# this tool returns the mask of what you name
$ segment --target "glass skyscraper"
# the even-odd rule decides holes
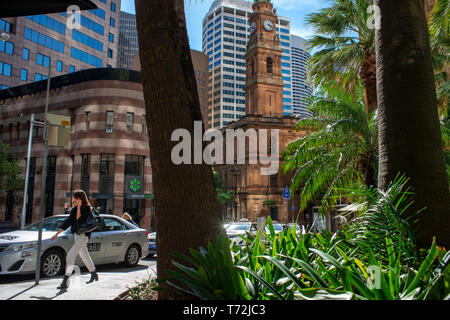
[[[63,12],[59,13],[7,18],[0,19],[0,32],[9,34],[9,39],[0,42],[0,90],[33,82],[47,79],[50,63],[52,67],[52,76],[57,76],[76,71],[93,68],[116,67],[117,61],[118,34],[121,0],[92,0],[99,8],[94,10],[81,11],[78,15],[80,24],[73,29],[69,28],[67,13]]]
[[[137,15],[133,14],[121,11],[120,14],[119,39],[118,58],[117,68],[125,69],[133,70],[133,59],[135,55],[139,52],[139,44],[137,31],[136,16]]]
[[[241,119],[245,114],[245,93],[244,89],[246,82],[246,53],[247,43],[250,37],[250,27],[248,19],[253,12],[252,7],[252,2],[239,0],[215,0],[203,21],[203,37],[202,50],[209,58],[209,67],[208,128],[221,128],[231,122]],[[290,19],[279,17],[276,27],[283,51],[282,58],[282,74],[285,85],[283,95],[283,107],[285,116],[293,114],[292,76],[291,61],[291,48]]]
[[[313,93],[310,85],[307,81],[307,62],[310,57],[310,55],[306,47],[306,40],[296,35],[291,35],[291,52],[292,74],[292,84],[293,106],[293,113],[296,115],[310,115],[310,112],[306,111],[307,107],[306,99]]]

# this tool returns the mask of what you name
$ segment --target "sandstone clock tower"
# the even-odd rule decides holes
[[[249,114],[269,116],[283,116],[283,83],[281,71],[281,58],[283,50],[280,47],[280,41],[277,37],[276,32],[276,28],[277,16],[270,0],[255,0],[253,7],[253,13],[249,19],[251,26],[251,35],[248,44],[246,58],[247,68],[246,85],[245,89],[246,93],[246,113]]]

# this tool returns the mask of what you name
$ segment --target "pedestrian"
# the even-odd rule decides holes
[[[98,275],[96,271],[95,266],[89,254],[87,246],[88,241],[90,240],[91,232],[83,234],[78,234],[78,223],[85,222],[91,211],[91,207],[85,192],[81,190],[77,190],[73,193],[72,202],[72,208],[69,217],[62,223],[60,230],[50,239],[53,241],[57,238],[59,234],[70,227],[71,227],[71,231],[74,235],[74,243],[72,247],[69,251],[66,258],[66,271],[63,280],[58,289],[67,289],[68,287],[67,282],[73,271],[76,257],[79,255],[91,274],[91,279],[86,283],[91,283],[98,280]]]
[[[126,212],[124,212],[122,216],[123,219],[133,224],[138,227],[139,227],[139,225],[133,221],[132,217]]]

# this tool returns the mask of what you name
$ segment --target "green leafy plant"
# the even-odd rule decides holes
[[[290,300],[295,299],[306,300],[341,299],[370,300],[412,299],[442,299],[448,295],[449,254],[437,246],[435,239],[429,250],[424,251],[414,259],[404,259],[409,252],[408,246],[399,245],[397,236],[408,227],[402,223],[393,223],[388,219],[379,221],[379,225],[388,232],[380,232],[378,245],[374,248],[370,245],[361,245],[362,238],[355,242],[359,229],[350,228],[334,233],[309,233],[302,235],[295,229],[289,228],[276,234],[269,216],[267,223],[267,232],[260,230],[255,234],[248,233],[244,240],[246,245],[240,248],[222,235],[214,245],[210,243],[207,249],[191,250],[191,256],[175,255],[189,262],[189,267],[173,262],[179,271],[167,271],[172,278],[168,283],[175,289],[183,291],[201,299],[252,300]],[[403,189],[405,178],[400,178],[383,194],[379,194],[376,199],[387,198],[399,208],[403,208],[409,203],[407,199],[408,191]],[[394,214],[387,206],[380,205],[379,211],[387,210],[386,216]],[[360,220],[356,220],[354,224],[365,224]],[[264,240],[260,240],[260,232],[264,233]],[[414,249],[414,243],[409,244]]]
[[[320,199],[320,213],[324,214],[339,198],[339,189],[349,188],[357,183],[362,179],[366,185],[376,185],[377,160],[378,155],[377,134],[377,125],[375,117],[368,119],[366,110],[364,106],[362,87],[358,89],[356,95],[350,94],[344,89],[337,85],[330,85],[325,87],[315,96],[310,99],[309,109],[315,115],[300,120],[297,125],[297,130],[306,130],[310,132],[304,137],[289,144],[283,154],[285,162],[282,173],[293,172],[291,187],[294,191],[301,189],[300,202],[301,209],[305,209],[314,201]]]

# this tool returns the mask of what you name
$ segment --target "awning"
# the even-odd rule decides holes
[[[112,193],[93,193],[92,196],[93,199],[114,199],[114,194]]]
[[[124,198],[127,199],[154,199],[154,194],[124,194]]]
[[[47,0],[43,1],[31,0],[18,0],[14,1],[0,1],[0,18],[11,17],[15,17],[31,15],[46,14],[52,13],[67,12],[68,7],[72,5],[79,6],[80,10],[84,10],[97,9],[97,7],[92,1],[88,0]]]

